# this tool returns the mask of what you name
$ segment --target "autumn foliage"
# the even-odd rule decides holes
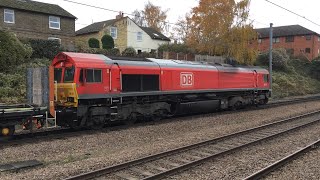
[[[185,21],[186,23],[183,30],[187,32],[187,35],[185,39],[186,43],[191,47],[195,47],[197,51],[211,55],[222,55],[236,59],[239,63],[246,64],[253,64],[257,55],[257,51],[254,45],[248,45],[257,38],[256,34],[251,23],[248,23],[249,8],[250,0],[242,0],[238,1],[232,0],[200,0],[198,6],[193,8],[190,15],[186,17]]]

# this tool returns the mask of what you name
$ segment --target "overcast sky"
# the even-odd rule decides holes
[[[257,28],[268,27],[271,22],[276,26],[299,24],[320,34],[320,26],[313,24],[302,18],[292,14],[269,3],[265,0],[251,0],[250,13],[250,19],[254,21],[254,27]],[[115,18],[118,13],[79,5],[61,0],[35,0],[38,1],[59,5],[77,17],[76,26],[76,30],[86,26],[93,22],[97,22]],[[320,14],[318,13],[320,5],[320,0],[268,0],[282,6],[299,14],[319,24],[320,24]],[[181,17],[182,17],[194,7],[198,5],[199,0],[150,0],[154,5],[160,6],[164,9],[169,9],[168,14],[168,22],[174,23]],[[71,0],[79,3],[83,3],[117,11],[122,11],[125,13],[131,13],[136,9],[142,10],[145,4],[149,0],[115,0],[111,1],[101,0]]]

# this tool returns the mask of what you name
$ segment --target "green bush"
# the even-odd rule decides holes
[[[90,38],[88,41],[88,44],[90,48],[100,48],[100,43],[98,39],[94,38]]]
[[[24,101],[26,94],[26,85],[25,74],[24,76],[20,74],[16,73],[17,74],[8,74],[0,73],[0,102],[13,103],[19,103]]]
[[[106,56],[120,56],[120,52],[119,49],[115,48],[107,50],[105,49],[93,48],[90,48],[86,49],[82,49],[78,52],[84,53],[97,54],[102,54]]]
[[[273,85],[272,90],[273,88],[273,93],[272,97],[275,98],[280,98],[289,96],[293,96],[310,94],[319,93],[320,91],[320,82],[308,76],[303,75],[298,73],[295,70],[289,73],[288,72],[274,71],[273,76]]]
[[[113,56],[120,56],[120,50],[116,48],[114,48],[109,50],[108,51],[108,55]]]
[[[156,54],[154,53],[142,52],[142,53],[137,55],[138,57],[149,58],[156,58]]]
[[[26,76],[27,68],[43,67],[47,67],[49,66],[51,61],[48,59],[32,59],[28,62],[20,65],[16,67],[14,67],[13,71],[9,74],[0,73],[0,102],[5,103],[24,103],[26,100]]]
[[[290,59],[290,58],[285,49],[274,49],[272,55],[273,58],[272,59],[273,69],[278,70],[287,70],[288,68],[288,62]],[[268,66],[269,64],[269,54],[270,53],[266,52],[259,55],[258,55],[257,59],[256,64],[260,66]]]
[[[33,50],[33,52],[31,58],[44,58],[53,59],[55,55],[57,55],[59,51],[60,53],[61,47],[61,46],[59,42],[54,40],[50,40],[32,39],[28,40],[28,41]]]
[[[105,49],[113,49],[114,47],[114,42],[113,38],[109,35],[104,35],[101,40],[102,44],[102,48]]]
[[[32,49],[29,45],[21,43],[17,37],[13,34],[5,31],[0,31],[0,72],[7,72],[12,71],[12,68],[21,64],[22,64],[27,61],[30,57],[32,53]]]
[[[163,44],[159,46],[158,49],[159,52],[164,52],[164,51],[180,53],[195,53],[195,50],[191,48],[185,44]]]
[[[134,48],[130,47],[126,48],[122,53],[122,56],[133,57],[135,57],[137,54]]]

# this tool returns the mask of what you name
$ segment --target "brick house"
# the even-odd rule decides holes
[[[287,26],[273,27],[273,48],[285,48],[290,55],[295,56],[302,56],[306,57],[310,60],[314,59],[319,56],[320,52],[320,35],[317,33],[299,25],[291,25]],[[258,41],[258,50],[262,52],[269,50],[269,28],[262,28],[260,29],[255,29],[258,33],[259,38]]]
[[[34,39],[54,40],[58,40],[63,46],[69,49],[74,49],[75,33],[75,21],[76,17],[57,5],[38,2],[34,1],[26,0],[0,0],[0,30],[5,30],[10,31],[14,33],[19,37]]]
[[[100,22],[94,23],[81,29],[76,32],[76,46],[83,48],[88,48],[88,40],[91,38],[97,38],[100,42],[100,47],[102,47],[101,39],[106,33],[113,37],[115,43],[115,47],[119,49],[121,53],[125,48],[129,47],[133,47],[138,53],[145,52],[157,51],[159,45],[164,44],[168,44],[170,41],[170,39],[152,28],[139,26],[132,20],[128,17],[123,17],[122,15],[118,15],[116,19],[113,19]]]

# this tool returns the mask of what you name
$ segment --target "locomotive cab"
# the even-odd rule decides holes
[[[77,107],[78,99],[78,97],[76,89],[76,84],[75,77],[80,73],[76,73],[76,71],[80,71],[73,64],[65,60],[54,65],[54,69],[55,95],[55,101],[57,106]]]
[[[111,60],[107,59],[105,56],[79,53],[59,53],[54,59],[51,66],[51,77],[52,75],[54,84],[51,85],[53,90],[51,97],[50,108],[51,116],[55,110],[56,112],[57,124],[61,126],[79,127],[84,126],[84,122],[86,122],[86,118],[92,114],[88,115],[87,110],[82,108],[88,108],[87,104],[93,103],[89,100],[96,99],[100,99],[100,97],[112,93],[118,93],[120,84],[119,81],[119,71],[117,65],[113,65]],[[113,88],[111,88],[111,80],[113,84]],[[113,72],[112,78],[111,76],[111,72]]]

